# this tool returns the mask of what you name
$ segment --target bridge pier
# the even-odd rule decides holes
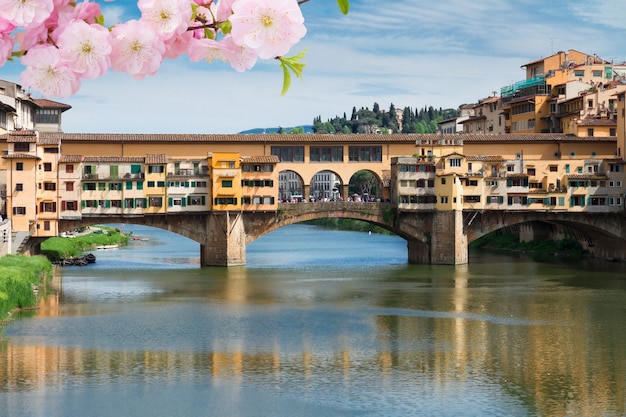
[[[203,242],[200,243],[200,262],[202,266],[234,266],[245,265],[246,259],[245,253],[246,241],[246,236],[242,212],[225,212],[213,212],[207,218]]]
[[[468,263],[468,239],[464,229],[463,212],[460,210],[436,212],[433,217],[432,234],[427,236],[428,243],[430,248],[430,264],[456,265]]]

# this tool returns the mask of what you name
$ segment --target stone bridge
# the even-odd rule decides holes
[[[305,203],[281,204],[277,212],[213,212],[134,216],[84,216],[79,220],[61,220],[60,229],[65,231],[88,225],[115,223],[138,224],[156,227],[176,233],[198,242],[201,249],[200,258],[202,266],[226,266],[245,265],[245,245],[267,233],[288,225],[321,218],[347,218],[365,221],[382,227],[407,240],[408,257],[409,263],[446,264],[462,264],[468,262],[468,243],[497,230],[506,229],[518,235],[521,241],[570,238],[576,239],[596,257],[626,260],[626,228],[623,213],[576,213],[552,211],[506,211],[502,210],[482,211],[400,211],[395,204],[386,203],[334,202],[330,203]]]

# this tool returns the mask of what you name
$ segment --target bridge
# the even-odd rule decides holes
[[[473,210],[451,211],[419,210],[407,211],[399,210],[393,203],[333,202],[307,203],[281,204],[276,212],[243,212],[218,211],[199,213],[159,214],[136,216],[105,215],[99,216],[86,216],[77,220],[61,220],[60,228],[65,231],[89,225],[115,223],[146,225],[170,231],[198,242],[200,246],[200,263],[204,266],[227,266],[246,265],[246,245],[264,235],[285,226],[310,220],[325,218],[342,218],[360,220],[382,227],[407,240],[408,261],[412,264],[442,264],[452,265],[468,263],[468,245],[478,238],[501,229],[507,229],[517,234],[521,241],[570,238],[576,240],[595,257],[626,261],[626,227],[621,213],[581,213],[561,211],[529,211]]]

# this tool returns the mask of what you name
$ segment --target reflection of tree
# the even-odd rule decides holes
[[[377,191],[378,181],[377,177],[369,171],[365,170],[361,170],[354,174],[350,181],[349,186],[349,190],[350,194],[368,195],[373,196],[377,195]]]

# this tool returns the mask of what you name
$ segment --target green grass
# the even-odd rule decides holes
[[[32,307],[36,306],[37,301],[37,297],[32,287],[44,285],[51,276],[52,269],[52,265],[49,260],[42,256],[6,255],[0,259],[0,320],[6,318],[9,312],[15,309]]]
[[[41,253],[54,261],[61,259],[80,257],[81,252],[90,250],[102,245],[112,245],[117,244],[124,245],[128,244],[129,236],[124,234],[118,229],[101,226],[97,226],[103,233],[91,233],[86,235],[73,238],[53,237],[46,240],[41,244]]]

